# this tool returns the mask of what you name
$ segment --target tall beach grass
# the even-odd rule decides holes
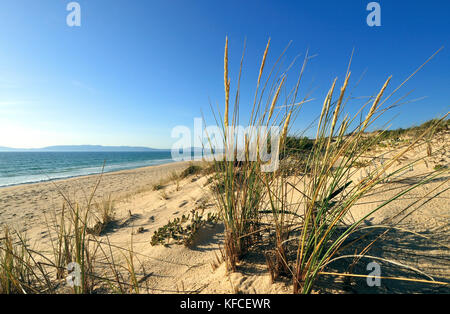
[[[345,75],[340,87],[338,78],[334,79],[328,92],[325,96],[320,116],[316,121],[316,137],[296,156],[286,150],[290,128],[296,116],[301,113],[302,104],[310,100],[306,97],[299,101],[299,88],[305,67],[309,59],[306,54],[297,82],[290,88],[286,86],[288,71],[278,70],[279,76],[275,78],[273,68],[267,77],[267,81],[262,85],[270,45],[269,41],[263,54],[256,85],[254,101],[250,108],[250,118],[246,127],[277,126],[282,130],[277,146],[270,149],[283,157],[279,168],[269,174],[260,170],[264,163],[260,158],[252,159],[250,147],[271,137],[269,133],[252,138],[244,137],[244,146],[238,149],[236,135],[228,130],[237,128],[240,121],[239,112],[243,108],[239,103],[242,62],[237,82],[234,108],[230,103],[231,84],[228,67],[228,39],[226,39],[224,62],[225,103],[223,120],[215,111],[216,121],[223,133],[224,159],[216,160],[217,182],[223,188],[213,190],[225,227],[225,260],[230,271],[236,271],[249,248],[262,242],[263,234],[275,233],[271,249],[266,253],[269,270],[274,280],[281,275],[292,278],[293,293],[311,293],[318,278],[339,254],[346,240],[358,230],[364,220],[403,195],[430,181],[442,172],[435,172],[386,200],[362,218],[350,223],[346,220],[354,205],[378,185],[416,162],[412,161],[407,165],[395,170],[393,166],[408,152],[417,146],[419,142],[432,134],[445,123],[447,115],[435,120],[419,129],[414,138],[406,146],[372,170],[369,176],[362,178],[355,176],[361,157],[366,155],[387,133],[379,132],[367,138],[367,131],[384,117],[393,106],[386,103],[410,77],[387,95],[392,76],[387,77],[374,96],[360,106],[360,110],[352,116],[344,111],[352,75],[349,69]],[[295,259],[289,258],[287,251],[295,247]],[[289,160],[291,171],[282,171]],[[288,90],[283,102],[281,95],[282,90]],[[239,154],[245,157],[238,160]]]

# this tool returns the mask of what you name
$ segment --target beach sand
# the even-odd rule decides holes
[[[200,206],[207,212],[215,212],[215,205],[207,184],[207,176],[198,173],[177,182],[167,182],[162,190],[154,191],[151,187],[175,171],[179,172],[188,167],[188,161],[104,174],[96,193],[100,199],[110,194],[116,202],[114,207],[118,226],[100,238],[108,239],[117,247],[130,248],[132,242],[139,261],[149,275],[145,280],[150,293],[292,293],[291,281],[284,278],[272,284],[263,256],[257,251],[251,251],[236,273],[227,273],[224,264],[216,263],[221,254],[219,247],[223,244],[223,225],[202,229],[191,247],[174,244],[166,246],[150,246],[150,240],[153,232],[173,218],[189,213]],[[450,220],[448,171],[437,178],[394,201],[365,222],[368,228],[375,224],[390,225],[392,215],[399,214],[395,221],[403,219],[394,229],[390,229],[368,255],[375,255],[374,251],[385,260],[377,260],[382,266],[382,276],[412,276],[402,268],[385,262],[392,259],[414,269],[418,269],[438,280],[450,282]],[[9,187],[0,189],[0,222],[23,231],[41,247],[48,243],[48,234],[44,218],[61,209],[63,201],[58,188],[73,199],[83,203],[88,197],[99,176],[89,176],[65,180]],[[430,172],[437,164],[448,165],[450,155],[447,145],[449,138],[448,133],[442,138],[434,138],[433,149],[442,151],[437,155],[425,159],[395,179],[380,185],[354,207],[348,219],[358,219],[399,190],[413,185],[425,174]],[[374,292],[373,287],[368,287],[363,279],[349,282],[340,278],[323,276],[321,285],[325,288],[317,292]],[[447,292],[449,287],[387,280],[375,292]],[[405,156],[403,163],[395,166],[400,167],[405,163],[426,154],[426,149],[423,145]],[[364,176],[364,168],[355,174],[355,180]],[[391,154],[402,148],[398,147],[385,150]],[[357,272],[369,274],[364,267]],[[373,260],[362,260],[363,266]],[[377,232],[388,229],[374,228]],[[442,193],[432,198],[438,191]]]
[[[0,224],[5,224],[13,227],[18,227],[20,231],[27,231],[34,226],[41,223],[44,214],[60,209],[64,201],[61,192],[74,201],[85,203],[99,179],[101,175],[89,175],[86,176],[29,184],[0,188]],[[103,174],[95,194],[96,201],[110,196],[116,200],[123,199],[127,197],[146,190],[151,190],[154,184],[169,176],[173,172],[179,172],[189,166],[190,162],[176,162],[172,163],[107,173]]]

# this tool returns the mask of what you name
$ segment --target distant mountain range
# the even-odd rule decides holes
[[[69,146],[50,146],[42,148],[25,149],[4,147],[0,146],[0,152],[147,152],[164,151],[168,151],[168,149],[159,149],[144,147],[118,146],[112,146],[90,145],[73,145]]]

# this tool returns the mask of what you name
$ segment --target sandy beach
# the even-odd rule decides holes
[[[61,192],[75,201],[82,202],[87,199],[98,181],[100,182],[95,194],[96,199],[100,199],[111,195],[112,199],[119,200],[145,190],[150,190],[157,183],[174,172],[179,172],[187,167],[191,163],[187,162],[177,162],[167,164],[113,172],[103,174],[101,180],[99,175],[93,175],[29,184],[0,188],[0,223],[12,226],[18,226],[21,231],[27,231],[34,225],[38,223],[42,220],[44,214],[50,211],[60,209],[64,201]]]
[[[399,1],[195,1],[23,1],[5,0],[0,2],[0,50],[0,295],[144,295],[145,308],[157,304],[167,311],[282,311],[282,307],[306,310],[301,294],[450,294],[450,113],[448,104],[450,79],[449,1],[409,1],[406,6]],[[338,303],[314,301],[314,306],[335,308]],[[96,302],[104,313],[107,305],[116,306],[114,301]],[[42,308],[54,307],[49,301]]]
[[[96,192],[96,198],[101,199],[110,194],[115,203],[114,207],[116,223],[114,228],[100,238],[109,241],[118,248],[130,248],[132,244],[140,263],[150,275],[144,280],[149,293],[291,293],[291,280],[282,280],[272,283],[263,258],[258,250],[250,251],[239,272],[231,273],[227,272],[224,264],[219,262],[223,243],[223,224],[203,228],[196,237],[193,245],[189,247],[172,243],[165,246],[151,246],[150,241],[153,232],[173,218],[188,214],[201,206],[207,212],[216,212],[216,207],[208,186],[208,175],[197,174],[175,181],[165,180],[174,172],[178,173],[190,166],[188,161],[104,174]],[[388,205],[365,222],[368,228],[373,225],[388,226],[400,221],[373,249],[386,260],[392,259],[432,276],[435,280],[450,281],[449,205],[448,172],[440,176]],[[25,232],[37,246],[48,249],[49,237],[46,221],[55,212],[60,211],[64,200],[59,191],[82,204],[87,199],[100,176],[95,175],[56,181],[10,187],[0,189],[0,223]],[[447,143],[449,134],[433,140],[433,149],[440,153],[424,160],[403,172],[395,179],[381,184],[358,203],[352,210],[349,220],[358,219],[401,189],[412,185],[439,164],[447,164],[450,159]],[[327,287],[323,292],[371,292],[370,288],[363,284],[364,280],[349,288],[344,280],[324,276],[322,286]],[[384,292],[414,291],[425,292],[441,292],[448,287],[399,283],[390,281],[384,288]],[[411,159],[425,156],[426,150],[423,145],[405,155],[404,163]],[[383,267],[384,276],[407,276],[400,267]],[[354,173],[355,181],[364,176],[364,167]],[[166,182],[160,190],[154,191],[152,186],[161,181]],[[402,147],[385,151],[392,155]],[[380,155],[383,151],[379,150],[373,153]],[[402,162],[395,167],[402,168]]]

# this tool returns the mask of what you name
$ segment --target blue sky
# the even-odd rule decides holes
[[[168,149],[175,140],[170,137],[173,126],[184,125],[193,128],[193,119],[204,113],[208,122],[212,123],[208,101],[223,104],[223,56],[225,35],[229,37],[230,71],[233,90],[245,38],[247,42],[242,85],[241,111],[249,110],[255,86],[260,61],[268,38],[272,40],[268,66],[272,65],[289,41],[293,41],[288,51],[285,66],[297,55],[302,59],[307,48],[311,55],[318,55],[308,63],[300,92],[301,98],[308,94],[316,100],[305,105],[293,126],[293,130],[302,130],[319,114],[325,93],[336,76],[341,84],[354,47],[351,84],[355,84],[364,71],[366,76],[354,91],[354,96],[366,96],[375,94],[389,75],[393,75],[391,91],[438,49],[444,45],[443,50],[398,93],[398,97],[412,91],[409,100],[427,96],[424,100],[406,104],[392,111],[386,118],[395,117],[392,127],[403,127],[423,122],[448,111],[450,102],[450,34],[450,1],[381,1],[381,27],[369,27],[366,23],[368,0],[324,1],[243,0],[239,1],[200,0],[78,0],[81,7],[81,27],[68,27],[66,21],[68,0],[3,0],[0,4],[0,146],[23,147],[88,144],[149,146]],[[351,113],[362,103],[354,101],[348,107]],[[299,61],[293,68],[293,78],[301,65]]]

